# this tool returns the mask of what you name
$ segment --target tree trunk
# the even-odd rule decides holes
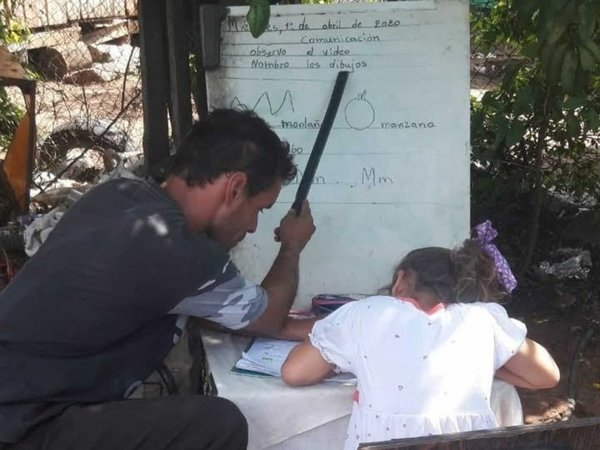
[[[520,275],[526,272],[530,266],[537,243],[539,227],[539,219],[544,198],[543,177],[544,172],[543,165],[544,159],[545,141],[548,127],[547,106],[549,99],[549,93],[547,93],[541,116],[542,120],[539,128],[538,137],[536,144],[535,185],[532,194],[532,207],[529,219],[528,241],[525,255],[523,259],[520,271]]]

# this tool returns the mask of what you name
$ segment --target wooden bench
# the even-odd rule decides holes
[[[398,439],[384,442],[370,443],[364,443],[359,446],[359,450],[496,450],[591,450],[600,449],[600,417],[593,417],[549,424],[529,425],[501,428],[493,430],[485,430],[414,438]]]

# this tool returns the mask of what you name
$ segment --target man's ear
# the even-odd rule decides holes
[[[228,203],[233,202],[238,200],[242,197],[246,195],[247,191],[247,175],[243,172],[237,171],[230,174],[227,181],[226,192],[226,202]]]

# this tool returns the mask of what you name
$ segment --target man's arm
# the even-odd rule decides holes
[[[276,337],[280,339],[300,341],[307,340],[315,322],[323,317],[317,317],[297,319],[291,318],[288,317],[281,331]]]
[[[263,333],[250,331],[249,326],[239,330],[232,330],[221,325],[216,322],[196,317],[195,318],[195,323],[204,328],[211,330],[224,332],[224,331],[245,336],[251,336],[262,335],[269,337],[285,340],[296,341],[303,341],[307,340],[315,322],[323,317],[318,317],[302,319],[287,318],[283,328],[275,335],[270,335]]]
[[[261,284],[268,297],[268,306],[262,315],[255,321],[242,330],[249,333],[284,338],[285,333],[296,332],[286,328],[287,317],[297,292],[299,276],[298,272],[300,255],[306,244],[310,239],[315,230],[309,205],[306,200],[303,205],[299,217],[292,210],[282,219],[280,226],[275,232],[275,239],[280,241],[281,245],[279,252],[271,268]]]

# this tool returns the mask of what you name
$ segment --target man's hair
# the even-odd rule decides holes
[[[281,140],[265,121],[251,111],[227,109],[218,109],[213,111],[203,120],[195,123],[184,139],[177,152],[172,158],[168,174],[182,177],[191,186],[202,186],[213,181],[223,174],[237,171],[244,172],[248,179],[247,195],[253,196],[268,189],[279,179],[284,184],[289,183],[296,175],[297,170],[287,142]]]

